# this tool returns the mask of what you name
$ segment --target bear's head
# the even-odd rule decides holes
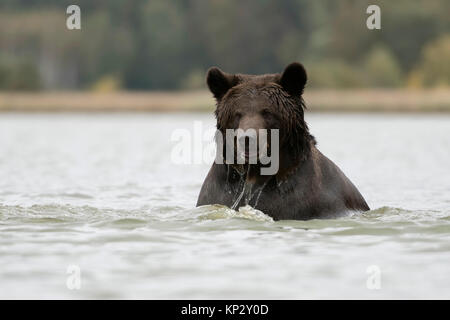
[[[225,137],[227,129],[240,129],[244,132],[256,132],[256,135],[246,134],[237,137],[236,145],[242,142],[244,145],[253,139],[258,139],[259,129],[279,129],[279,151],[281,164],[287,166],[294,165],[309,155],[314,138],[309,134],[308,126],[304,120],[304,111],[305,105],[302,96],[307,79],[306,71],[301,63],[290,63],[282,73],[276,74],[255,75],[235,74],[228,74],[215,67],[209,69],[207,75],[207,83],[217,102],[215,113],[217,121],[217,130],[222,133],[221,137]],[[245,158],[249,156],[246,149]]]

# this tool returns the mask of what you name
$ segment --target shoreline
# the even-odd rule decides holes
[[[206,90],[192,91],[122,91],[107,93],[99,93],[87,91],[23,92],[0,92],[0,112],[203,112],[209,112],[214,110],[215,102],[210,92]],[[313,112],[409,112],[426,113],[430,112],[445,113],[450,112],[450,88],[415,90],[407,89],[363,89],[341,90],[307,90],[304,95],[308,111]]]

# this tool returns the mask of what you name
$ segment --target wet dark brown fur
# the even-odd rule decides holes
[[[316,141],[310,133],[304,118],[305,104],[302,97],[307,78],[305,70],[300,63],[292,63],[280,74],[258,75],[227,74],[216,68],[208,70],[207,83],[217,102],[216,112],[217,128],[225,135],[225,129],[279,129],[280,135],[279,168],[277,174],[266,176],[260,174],[260,164],[213,164],[200,191],[197,206],[211,204],[221,204],[237,208],[248,204],[278,220],[283,219],[305,219],[335,217],[351,210],[365,211],[370,209],[357,189],[335,164],[321,153],[316,147]]]

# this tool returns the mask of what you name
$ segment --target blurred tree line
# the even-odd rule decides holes
[[[208,67],[216,65],[227,71],[252,74],[280,72],[286,64],[296,60],[304,63],[309,74],[309,86],[330,88],[389,87],[407,86],[412,87],[446,86],[450,85],[450,0],[399,0],[393,1],[357,0],[240,0],[48,0],[2,0],[0,7],[0,90],[64,89],[91,89],[104,91],[122,89],[192,89],[204,87],[204,74]],[[67,30],[66,25],[66,7],[75,3],[81,7],[81,30]],[[378,4],[381,9],[381,30],[368,30],[366,26],[368,4]]]

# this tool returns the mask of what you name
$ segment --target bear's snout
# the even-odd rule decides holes
[[[244,132],[238,136],[238,142],[242,148],[249,144],[254,143],[258,140],[257,139],[256,131],[252,130],[249,130]]]
[[[265,129],[265,123],[263,117],[258,114],[254,114],[254,115],[243,116],[239,122],[239,129],[243,130],[244,131],[254,131],[258,132],[260,128],[261,129]],[[248,130],[251,129],[253,130]]]
[[[250,163],[256,163],[258,156],[258,151],[262,152],[261,151],[267,147],[267,141],[261,141],[261,136],[260,138],[261,130],[265,130],[265,124],[264,120],[260,115],[256,115],[243,116],[239,122],[239,126],[236,137],[237,139],[237,146],[238,156],[246,160],[246,162],[250,160]]]
[[[257,135],[255,130],[248,130],[239,135],[238,136],[237,140],[239,145],[238,148],[244,153],[246,158],[256,155],[257,151],[257,144],[258,140]]]

